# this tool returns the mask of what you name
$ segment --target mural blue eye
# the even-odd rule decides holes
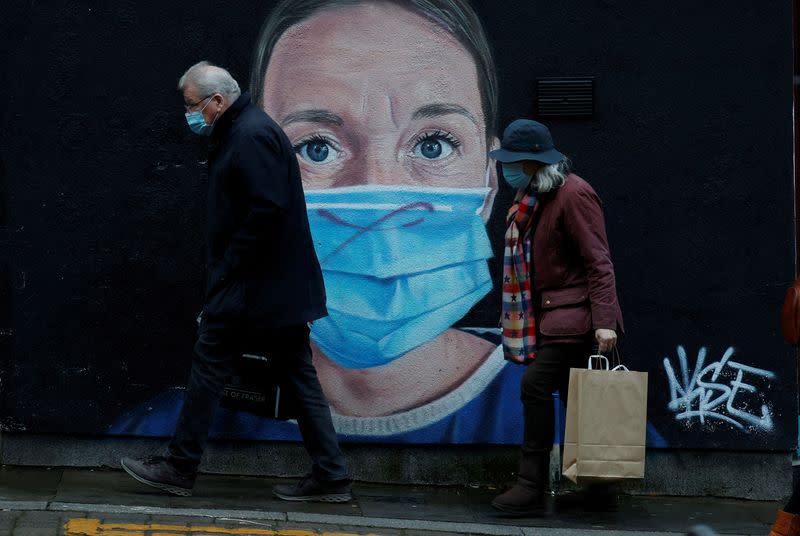
[[[449,156],[456,148],[460,146],[460,141],[451,134],[446,132],[436,131],[436,132],[424,134],[417,138],[413,151],[414,156],[423,158],[429,160],[438,160]]]
[[[420,153],[425,157],[431,159],[437,158],[441,155],[443,151],[442,144],[438,141],[429,140],[424,142],[420,145]]]
[[[327,144],[319,142],[314,142],[306,145],[306,152],[311,160],[316,162],[320,162],[325,161],[328,156],[330,152],[329,147]]]
[[[339,152],[328,139],[320,136],[315,136],[310,139],[297,143],[294,147],[295,151],[301,159],[308,163],[315,164],[324,164],[334,160],[339,156]]]

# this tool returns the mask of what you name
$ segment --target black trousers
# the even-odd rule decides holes
[[[522,447],[523,454],[540,454],[549,453],[552,448],[554,439],[555,418],[553,408],[553,392],[558,391],[561,399],[566,404],[568,394],[569,368],[586,368],[589,357],[592,353],[593,343],[587,340],[585,343],[567,344],[551,344],[539,348],[536,359],[527,368],[521,381],[521,397],[524,413],[524,437]]]
[[[267,355],[279,357],[279,372],[297,398],[298,412],[297,420],[304,444],[312,460],[312,475],[319,481],[339,480],[348,478],[345,460],[340,448],[332,422],[329,406],[321,387],[313,364],[309,340],[309,327],[305,324],[274,329],[259,330],[238,325],[210,324],[202,322],[199,331],[183,406],[173,437],[167,449],[167,457],[178,469],[188,473],[196,471],[207,443],[207,438],[222,390],[235,370],[235,361],[243,351],[256,352],[265,351]]]

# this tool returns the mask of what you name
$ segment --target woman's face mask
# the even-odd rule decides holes
[[[526,187],[530,182],[532,178],[532,175],[525,173],[523,169],[523,162],[512,162],[510,163],[501,163],[502,174],[507,183],[514,188],[517,189]]]

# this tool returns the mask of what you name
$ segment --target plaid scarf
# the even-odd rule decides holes
[[[506,360],[522,364],[531,362],[536,356],[536,326],[533,307],[530,276],[532,267],[530,230],[538,203],[532,192],[525,189],[518,192],[506,218],[507,226],[505,237],[502,294],[502,314],[501,321],[504,356]]]

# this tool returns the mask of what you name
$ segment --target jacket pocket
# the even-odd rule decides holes
[[[236,316],[241,315],[245,308],[244,299],[244,288],[242,280],[235,279],[231,281],[222,281],[217,283],[212,292],[207,298],[204,310],[204,314],[210,317],[223,317]]]
[[[592,326],[591,308],[589,302],[588,289],[580,287],[543,291],[541,295],[541,310],[539,322],[539,330],[542,335],[549,336],[574,336],[583,335],[589,332]]]

